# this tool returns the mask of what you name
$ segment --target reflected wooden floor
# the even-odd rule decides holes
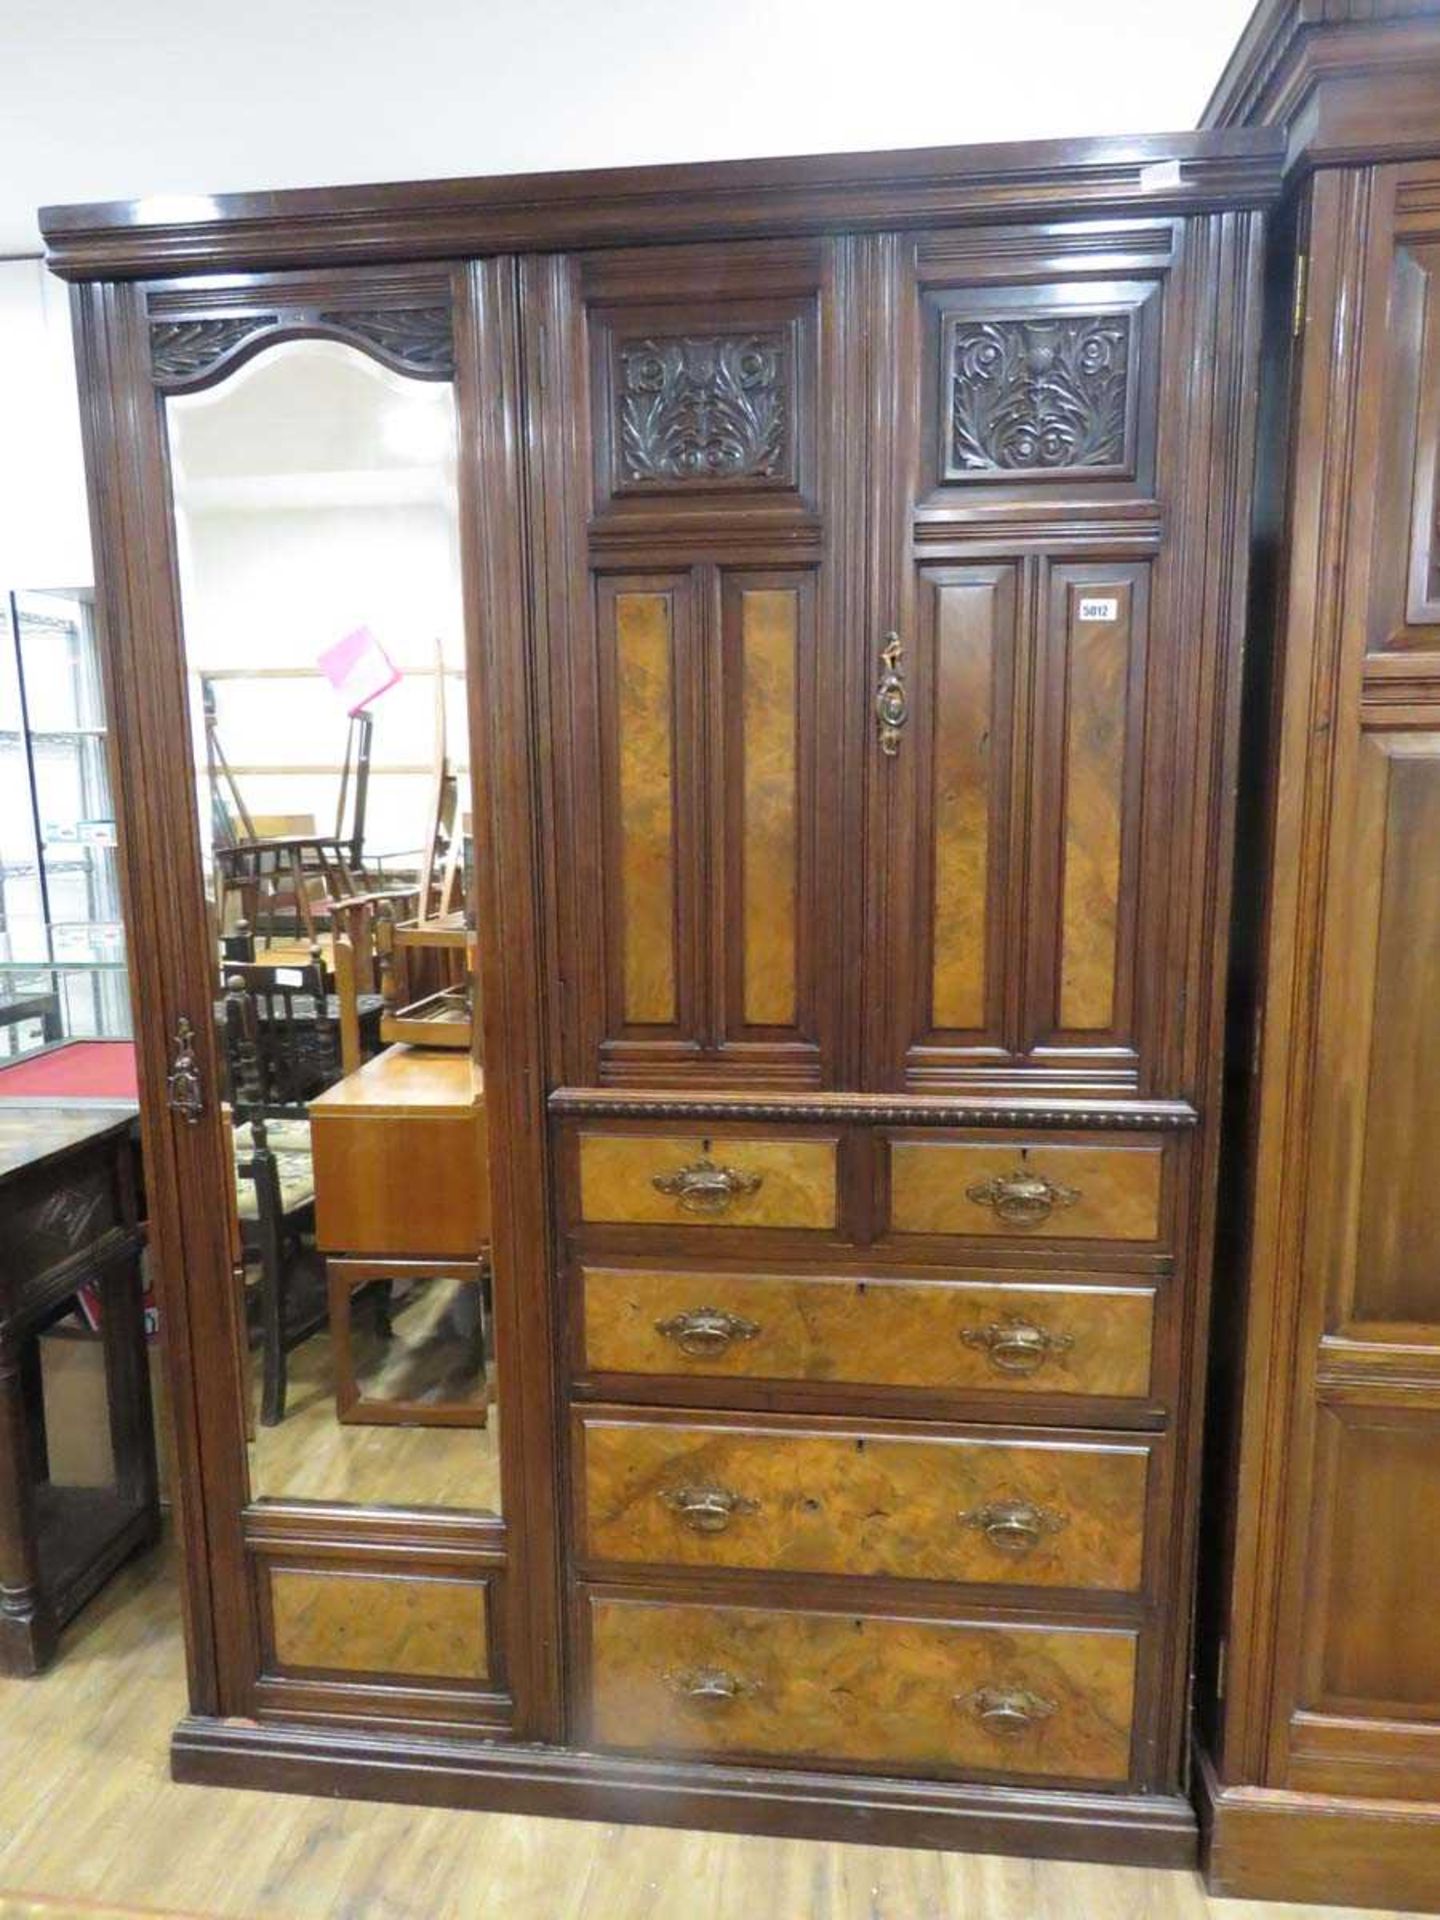
[[[167,1736],[183,1708],[183,1665],[175,1591],[163,1555],[156,1555],[122,1574],[65,1634],[60,1663],[41,1679],[0,1681],[0,1917],[17,1920],[43,1899],[42,1914],[148,1912],[296,1920],[680,1920],[1239,1920],[1356,1920],[1355,1910],[1209,1901],[1193,1874],[949,1855],[342,1802],[174,1785],[167,1777]]]
[[[500,1413],[495,1401],[493,1355],[489,1369],[490,1401],[486,1428],[412,1427],[341,1423],[337,1420],[331,1336],[323,1329],[297,1347],[289,1357],[289,1386],[285,1419],[275,1428],[259,1425],[259,1366],[252,1366],[254,1437],[250,1449],[251,1488],[254,1498],[293,1498],[377,1505],[426,1506],[500,1512],[499,1441]],[[374,1346],[373,1335],[359,1335],[357,1369],[367,1376],[366,1391],[398,1397],[408,1355],[419,1369],[429,1368],[425,1337],[430,1324],[411,1330],[405,1324],[413,1313],[396,1317],[396,1338],[386,1359],[369,1363],[363,1346]]]

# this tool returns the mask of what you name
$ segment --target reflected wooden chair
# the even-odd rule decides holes
[[[283,1420],[287,1393],[287,1355],[325,1323],[325,1303],[320,1294],[309,1310],[296,1309],[291,1286],[313,1237],[315,1192],[309,1121],[302,1101],[279,1098],[273,1064],[274,1035],[267,1047],[254,996],[239,976],[228,978],[223,1004],[223,1026],[232,1118],[236,1213],[245,1262],[258,1264],[259,1326],[263,1366],[260,1423],[273,1426]]]
[[[225,959],[222,970],[226,994],[235,988],[248,994],[254,1003],[258,1062],[266,1104],[277,1109],[290,1109],[303,1115],[306,1103],[342,1076],[338,1006],[329,989],[323,962],[317,950],[302,964],[270,960],[250,962]]]
[[[340,1056],[344,1074],[350,1074],[377,1049],[379,1014],[396,1002],[397,974],[394,962],[396,927],[414,913],[418,895],[412,890],[392,890],[352,896],[327,903],[332,927],[331,951],[336,995]]]

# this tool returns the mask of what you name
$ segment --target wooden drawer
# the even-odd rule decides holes
[[[955,1392],[985,1390],[1123,1398],[1145,1396],[1151,1385],[1156,1292],[1148,1285],[1089,1286],[897,1277],[854,1277],[635,1270],[585,1266],[580,1273],[586,1371],[885,1386]]]
[[[1152,1136],[1116,1141],[1043,1139],[1032,1136],[972,1138],[951,1136],[893,1137],[889,1145],[889,1228],[893,1234],[1155,1243],[1161,1238],[1167,1149],[1163,1140]]]
[[[601,1747],[732,1755],[943,1773],[954,1771],[1116,1784],[1129,1778],[1137,1638],[1131,1630],[1048,1624],[962,1622],[695,1604],[589,1595],[591,1740]]]
[[[580,1216],[587,1223],[662,1224],[671,1228],[698,1227],[834,1230],[838,1218],[836,1138],[710,1136],[583,1131],[578,1136]]]
[[[316,1201],[316,1243],[323,1252],[424,1257],[476,1257],[488,1244],[490,1233],[488,1133],[482,1074],[466,1054],[392,1046],[319,1096],[309,1107]]]
[[[577,1415],[583,1457],[581,1535],[587,1557],[595,1561],[1132,1592],[1141,1586],[1150,1446],[1143,1440],[1017,1439],[982,1428],[961,1433],[903,1426],[827,1429],[795,1423],[770,1426],[595,1413]]]

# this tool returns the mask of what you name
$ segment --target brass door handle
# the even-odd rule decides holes
[[[1057,1208],[1070,1208],[1082,1198],[1081,1191],[1053,1182],[1025,1166],[966,1188],[967,1198],[974,1203],[990,1207],[1005,1224],[1023,1228],[1043,1224]]]
[[[960,1515],[960,1524],[980,1530],[991,1545],[1001,1552],[1019,1556],[1032,1552],[1047,1535],[1060,1531],[1067,1523],[1067,1516],[1025,1501],[1001,1499]]]
[[[987,1733],[1006,1739],[1021,1737],[1058,1712],[1057,1703],[1017,1687],[981,1687],[968,1694],[955,1696],[954,1704],[958,1710],[970,1710]]]
[[[903,673],[903,646],[897,632],[892,631],[886,634],[886,643],[880,655],[881,670],[874,701],[880,750],[889,758],[898,755],[903,730],[908,722],[909,714],[908,698]]]
[[[759,1503],[754,1499],[713,1483],[685,1486],[663,1491],[658,1497],[674,1511],[679,1520],[693,1532],[710,1535],[722,1533],[727,1530],[733,1517],[758,1511]]]
[[[182,1015],[178,1018],[174,1043],[175,1052],[167,1080],[167,1105],[190,1125],[197,1125],[204,1111],[204,1098],[199,1068],[194,1056],[194,1030],[188,1018]]]
[[[723,1706],[760,1691],[760,1683],[720,1668],[700,1667],[665,1673],[663,1677],[666,1685],[683,1699],[707,1706]]]
[[[704,1358],[722,1356],[736,1341],[747,1341],[756,1338],[761,1330],[758,1324],[743,1317],[714,1307],[707,1306],[681,1312],[655,1323],[656,1331],[673,1342],[689,1357]]]
[[[725,1213],[736,1198],[754,1194],[763,1184],[763,1174],[715,1163],[705,1154],[699,1159],[671,1173],[652,1175],[652,1184],[658,1191],[675,1197],[683,1211],[710,1216]]]
[[[1018,1315],[1009,1315],[999,1322],[980,1328],[966,1328],[960,1337],[965,1345],[986,1351],[990,1365],[997,1372],[1014,1375],[1029,1375],[1038,1372],[1051,1356],[1070,1351],[1074,1345],[1074,1337],[1064,1333],[1055,1333]]]

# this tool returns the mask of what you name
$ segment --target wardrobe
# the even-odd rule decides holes
[[[779,1833],[1176,1864],[1195,1857],[1188,1722],[1266,217],[1283,181],[1284,134],[1268,126],[1186,135],[235,196],[48,210],[50,265],[72,282],[137,1003],[147,1189],[174,1404],[190,1691],[172,1762],[184,1780]],[[247,1423],[247,1324],[225,1201],[234,1179],[212,1005],[223,983],[191,737],[200,673],[217,683],[234,617],[259,647],[317,583],[368,581],[421,506],[445,514],[459,582],[440,676],[460,673],[486,1158],[437,1154],[426,1100],[394,1109],[390,1164],[414,1242],[367,1249],[365,1274],[404,1305],[447,1274],[427,1224],[487,1178],[490,1332],[483,1423],[412,1397],[369,1425],[293,1352],[290,1405],[279,1425]],[[333,632],[317,619],[275,656],[287,700]],[[441,566],[430,521],[407,532],[406,567]]]
[[[1209,106],[1210,124],[1274,126],[1287,134],[1287,189],[1272,224],[1249,705],[1224,1214],[1216,1293],[1235,1307],[1217,1316],[1198,1692],[1199,1770],[1211,1885],[1227,1893],[1429,1910],[1440,1908],[1440,1665],[1433,1599],[1440,1576],[1440,1290],[1434,1177],[1437,1056],[1432,996],[1440,952],[1440,826],[1434,773],[1440,726],[1440,604],[1436,597],[1436,473],[1440,395],[1440,10],[1432,4],[1327,4],[1261,7]]]

